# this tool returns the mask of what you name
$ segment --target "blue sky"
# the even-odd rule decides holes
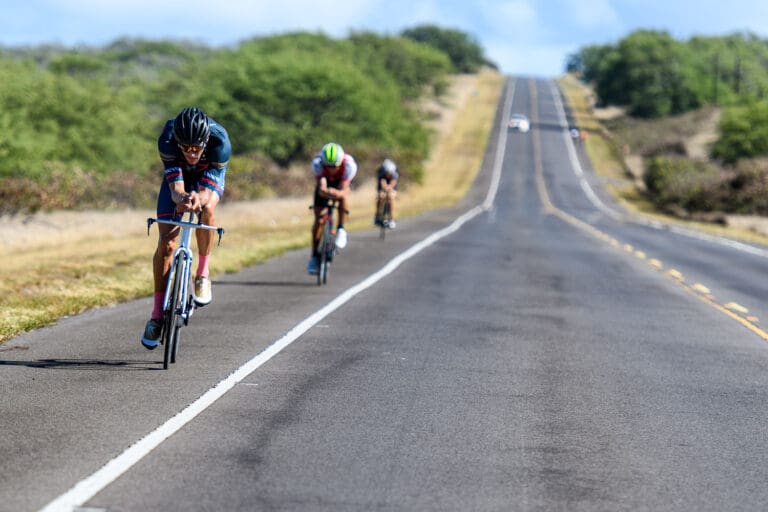
[[[696,35],[715,36],[747,31],[768,38],[768,0],[762,0],[352,0],[0,0],[0,45],[11,46],[57,43],[69,46],[106,44],[119,37],[192,40],[214,47],[233,45],[245,39],[298,30],[319,31],[334,37],[345,37],[353,30],[367,30],[393,35],[403,29],[424,23],[459,29],[471,35],[483,48],[488,58],[497,63],[505,73],[532,76],[555,76],[562,73],[566,56],[586,45],[616,42],[637,28],[664,30],[680,40]]]

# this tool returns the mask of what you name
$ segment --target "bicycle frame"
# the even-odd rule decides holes
[[[326,207],[327,211],[323,218],[324,225],[318,248],[320,255],[320,262],[318,276],[318,285],[325,284],[327,281],[328,270],[329,264],[333,257],[336,251],[334,231],[333,226],[334,220],[333,216],[337,201],[334,199],[328,199]]]
[[[385,233],[389,226],[391,203],[391,198],[388,194],[382,198],[378,198],[377,205],[377,210],[376,217],[380,224],[380,239],[385,239]]]
[[[190,242],[192,230],[190,227],[184,226],[181,231],[179,247],[175,250],[172,259],[167,281],[163,306],[163,310],[166,311],[171,307],[170,302],[171,288],[174,284],[175,274],[178,264],[182,265],[179,293],[181,297],[187,297],[193,256],[190,246]],[[189,319],[194,311],[194,303],[190,304],[188,300],[181,303],[181,310],[177,312],[177,321],[183,321],[184,325],[187,325]]]
[[[327,203],[324,207],[327,211],[319,218],[323,225],[318,242],[319,263],[319,267],[317,275],[317,285],[326,284],[329,264],[337,250],[335,242],[335,236],[333,226],[334,220],[333,215],[335,210],[339,203],[338,199],[326,198]],[[314,210],[316,205],[310,205],[309,209]],[[350,212],[345,209],[346,214]]]

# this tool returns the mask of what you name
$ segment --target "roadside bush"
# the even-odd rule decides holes
[[[644,179],[649,195],[656,204],[665,209],[672,210],[681,208],[686,211],[718,211],[722,205],[717,192],[721,178],[719,169],[716,165],[706,162],[690,160],[679,156],[657,156],[647,160]]]
[[[726,211],[743,214],[762,215],[768,215],[768,158],[742,160],[729,174],[728,186],[725,194],[728,198],[728,203]]]
[[[644,179],[649,195],[656,204],[665,210],[677,214],[694,214],[698,212],[720,212],[733,214],[768,215],[768,158],[739,161],[738,166],[722,169],[712,163],[691,160],[681,157],[666,155],[648,159]]]
[[[720,138],[712,148],[712,156],[728,163],[734,163],[743,158],[750,158],[768,154],[768,101],[760,101],[737,107],[733,107],[725,110],[720,123]]]

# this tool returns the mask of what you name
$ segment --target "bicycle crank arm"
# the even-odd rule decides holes
[[[192,296],[190,296],[188,302],[188,309],[186,315],[184,315],[184,326],[188,325],[189,321],[189,320],[192,316],[196,308],[196,305]]]

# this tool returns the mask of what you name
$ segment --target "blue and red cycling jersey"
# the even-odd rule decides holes
[[[209,117],[210,135],[207,144],[198,163],[194,165],[188,164],[181,150],[174,139],[173,132],[174,119],[170,119],[165,125],[161,134],[158,139],[158,149],[165,168],[164,177],[158,197],[157,210],[157,218],[169,218],[178,217],[175,212],[176,206],[172,200],[170,184],[179,181],[183,181],[187,192],[198,191],[202,188],[207,188],[216,193],[220,198],[223,194],[225,185],[225,175],[231,154],[231,143],[225,128]]]

